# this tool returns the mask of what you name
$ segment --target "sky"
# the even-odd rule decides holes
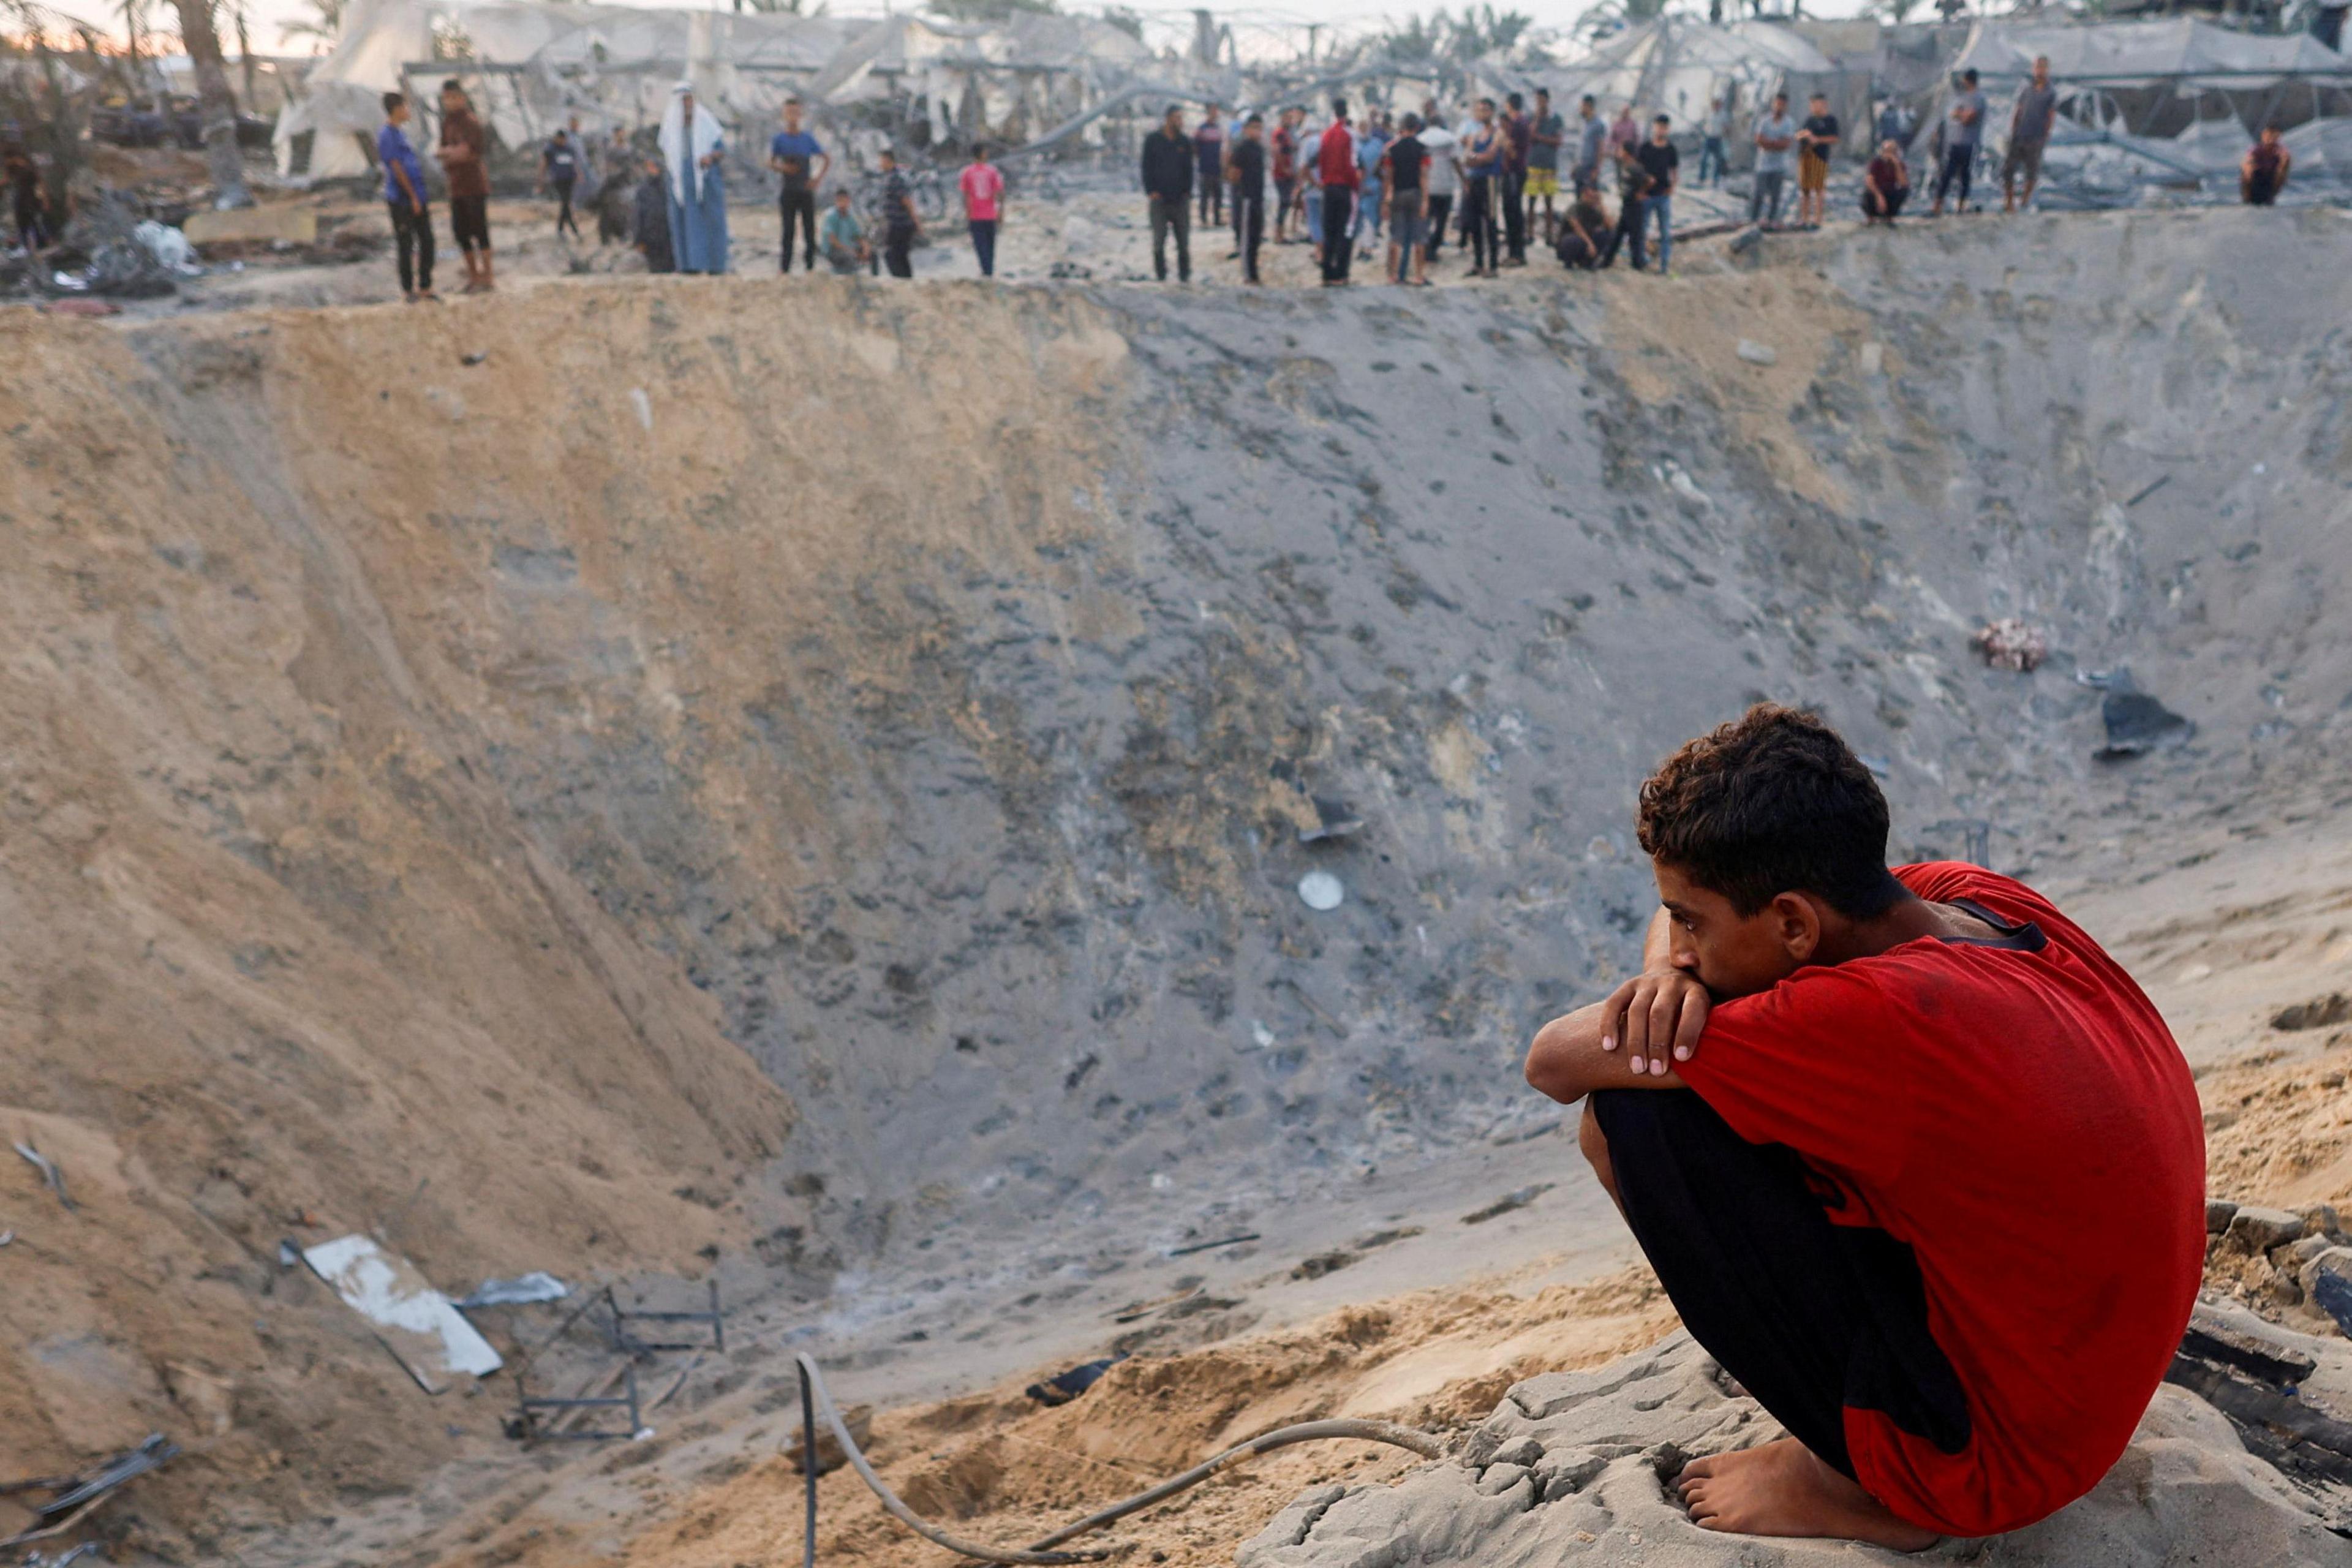
[[[1356,30],[1438,8],[1433,5],[1367,5],[1363,0],[1282,0],[1278,5],[1216,10],[1220,17],[1241,26],[1318,24]],[[252,41],[257,54],[308,53],[307,42],[282,43],[279,30],[283,23],[314,14],[306,0],[246,0]],[[1521,9],[1533,16],[1539,27],[1568,29],[1593,5],[1595,0],[1494,0],[1497,10]],[[119,0],[43,0],[49,9],[83,20],[119,39],[123,29]],[[1146,5],[1133,6],[1173,34],[1190,32],[1189,12],[1182,7]],[[1807,14],[1830,17],[1857,15],[1866,9],[1867,0],[1806,0]],[[630,4],[679,9],[730,9],[732,0],[630,0]],[[170,0],[144,0],[150,26],[170,30],[177,26]],[[883,7],[877,0],[833,0],[832,10],[844,16],[877,14]],[[1096,8],[1085,0],[1061,0],[1062,8],[1077,15]],[[222,0],[224,41],[233,51],[235,39],[226,22],[230,0]],[[919,7],[893,2],[891,8],[904,10]],[[1154,26],[1155,44],[1162,26]]]

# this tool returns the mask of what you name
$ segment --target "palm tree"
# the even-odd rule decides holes
[[[216,208],[240,207],[254,205],[243,179],[243,159],[236,134],[237,109],[229,84],[213,12],[215,0],[174,0],[183,44],[189,58],[197,86],[206,153]]]
[[[340,40],[343,17],[343,0],[307,0],[311,15],[281,25],[280,30],[281,43],[307,37],[312,41],[314,52],[323,52]]]

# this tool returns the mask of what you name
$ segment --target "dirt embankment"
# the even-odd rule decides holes
[[[541,1266],[572,1277],[724,1264],[823,1292],[845,1265],[897,1268],[908,1298],[1001,1272],[1049,1217],[1056,1268],[1108,1268],[1158,1254],[1238,1192],[1271,1204],[1309,1178],[1410,1162],[1521,1113],[1509,1068],[1530,1022],[1616,973],[1650,896],[1624,831],[1628,791],[1664,748],[1759,694],[1817,702],[1885,769],[1907,852],[1958,848],[1964,818],[1989,823],[1998,864],[2064,885],[2146,876],[2327,798],[2351,668],[2327,627],[2343,594],[2345,284],[2294,221],[2218,213],[1792,241],[1769,270],[1339,296],[646,279],[533,288],[482,302],[104,327],[10,319],[0,495],[15,551],[0,584],[0,1130],[59,1155],[86,1205],[68,1215],[17,1162],[0,1167],[12,1318],[0,1417],[37,1471],[160,1426],[204,1436],[199,1455],[138,1493],[161,1524],[338,1512],[449,1456],[491,1413],[414,1398],[351,1321],[276,1268],[277,1241],[377,1227],[443,1285]],[[2120,663],[2200,726],[2180,746],[2120,767],[2094,763],[2101,697],[2064,677]],[[1966,638],[1987,614],[2033,619],[2057,651],[2034,677],[1982,669]],[[1353,836],[1304,844],[1319,795],[1365,819]],[[1308,868],[1340,876],[1346,902],[1316,915],[1294,891]]]

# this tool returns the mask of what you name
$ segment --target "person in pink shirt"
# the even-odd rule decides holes
[[[1001,171],[988,161],[986,146],[975,143],[971,152],[971,160],[961,175],[959,184],[973,247],[982,277],[992,277],[996,237],[1002,210],[1005,182]]]

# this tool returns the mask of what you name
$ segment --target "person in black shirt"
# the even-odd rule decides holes
[[[1161,127],[1145,137],[1141,151],[1140,174],[1142,186],[1148,197],[1155,274],[1161,282],[1167,279],[1166,243],[1171,228],[1174,233],[1180,281],[1190,282],[1189,238],[1193,180],[1197,153],[1183,131],[1181,107],[1169,105]]]
[[[1842,132],[1838,117],[1830,111],[1827,95],[1816,92],[1810,97],[1808,116],[1797,132],[1800,201],[1797,218],[1799,227],[1818,227],[1826,218],[1826,183],[1832,156]]]
[[[1631,264],[1637,271],[1644,267],[1644,242],[1651,217],[1655,216],[1658,232],[1658,274],[1666,274],[1671,252],[1671,198],[1678,184],[1679,153],[1670,140],[1670,119],[1662,113],[1654,119],[1649,140],[1634,150],[1632,155],[1646,177],[1640,205],[1631,225]]]
[[[667,274],[676,271],[670,231],[664,165],[657,156],[644,160],[644,177],[636,184],[631,216],[630,238],[635,247],[645,257],[648,273]]]
[[[579,173],[579,152],[572,145],[567,131],[558,129],[543,152],[541,184],[557,197],[559,208],[556,225],[557,237],[561,237],[568,227],[573,237],[580,238],[581,231],[572,210],[572,198]]]
[[[1418,135],[1423,126],[1419,117],[1409,113],[1401,121],[1402,135],[1382,153],[1381,174],[1389,206],[1389,273],[1396,283],[1426,284],[1425,227],[1428,207],[1427,152]]]
[[[909,279],[912,276],[910,249],[920,230],[910,186],[898,166],[894,153],[885,149],[879,155],[880,189],[877,204],[884,233],[883,260],[890,277]]]
[[[1252,112],[1244,121],[1239,138],[1226,152],[1226,175],[1233,184],[1236,222],[1240,226],[1238,250],[1243,265],[1243,281],[1252,285],[1259,284],[1258,256],[1264,236],[1268,163],[1263,115]]]
[[[17,247],[27,255],[47,247],[51,241],[46,190],[40,171],[33,157],[21,146],[11,144],[0,157],[10,195],[13,214],[17,228]]]

